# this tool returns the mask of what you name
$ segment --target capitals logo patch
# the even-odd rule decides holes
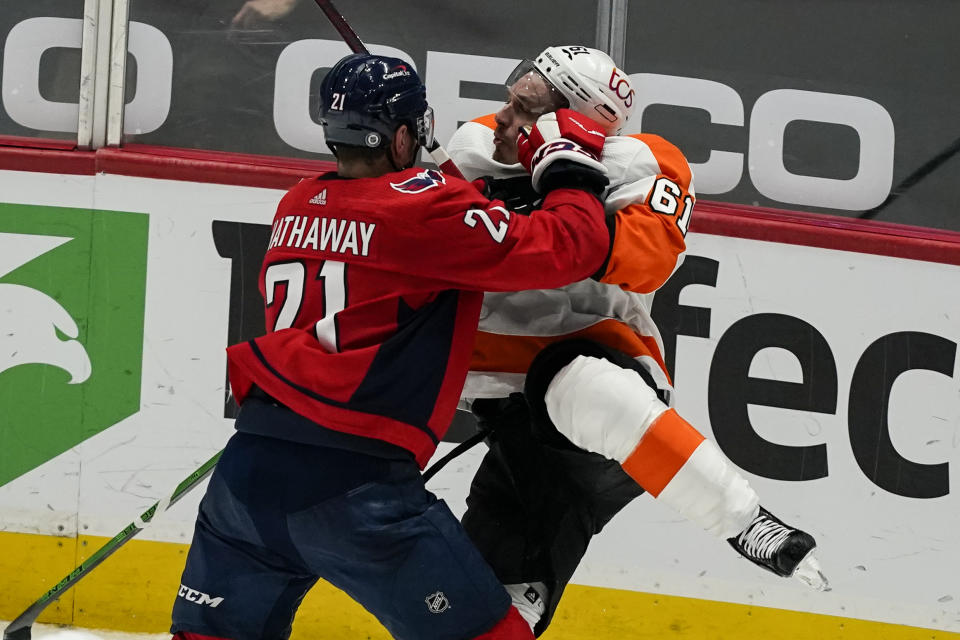
[[[397,183],[391,183],[391,187],[396,190],[403,193],[414,194],[421,193],[431,188],[437,187],[445,184],[445,177],[440,171],[432,169],[427,169],[404,181]]]

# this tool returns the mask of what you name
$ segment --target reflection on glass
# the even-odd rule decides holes
[[[329,157],[315,113],[314,97],[326,69],[349,50],[314,2],[302,0],[131,0],[130,54],[136,59],[138,77],[127,77],[124,142],[292,157]],[[476,82],[491,82],[478,66],[502,59],[511,68],[515,60],[554,44],[594,42],[597,5],[579,0],[537,0],[521,4],[510,0],[493,0],[477,6],[440,0],[400,3],[390,0],[370,0],[360,3],[340,3],[348,21],[371,51],[411,59],[433,91],[440,132],[454,130],[457,119],[470,119],[492,111],[496,105],[477,99]],[[164,46],[173,53],[169,70],[161,63]],[[497,71],[495,85],[501,86],[505,73]],[[157,98],[136,100],[147,90]],[[453,59],[462,54],[476,58]]]
[[[703,199],[924,226],[960,231],[960,124],[956,108],[960,95],[960,41],[952,34],[960,18],[960,3],[926,3],[922,13],[909,0],[885,0],[872,12],[863,3],[814,0],[806,3],[692,0],[662,12],[652,0],[631,0],[628,4],[625,67],[632,74],[641,74],[646,94],[632,127],[663,135],[678,145],[694,165],[698,195]]]

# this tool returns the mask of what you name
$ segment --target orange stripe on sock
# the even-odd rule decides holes
[[[669,409],[654,421],[633,451],[622,464],[622,468],[642,487],[654,497],[658,496],[705,438],[693,427],[678,415],[675,410]]]

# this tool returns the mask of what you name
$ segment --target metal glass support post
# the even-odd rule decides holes
[[[92,132],[89,146],[94,150],[104,145],[106,134],[106,120],[109,71],[109,59],[110,37],[112,17],[112,0],[97,0],[97,17],[94,67]]]
[[[625,56],[626,24],[627,18],[628,0],[597,0],[597,23],[595,43],[596,48],[608,53],[617,65],[623,66]]]
[[[97,35],[100,0],[85,0],[83,15],[83,30],[81,50],[81,69],[79,81],[79,108],[77,142],[78,148],[85,150],[92,148],[94,111]]]
[[[602,51],[609,53],[609,44],[611,13],[611,0],[598,0],[596,12],[597,13],[595,42],[594,47]]]
[[[109,87],[107,99],[107,113],[106,146],[119,146],[122,140],[124,115],[126,72],[126,66],[128,47],[128,38],[129,0],[113,0],[113,10],[111,34],[109,68]]]

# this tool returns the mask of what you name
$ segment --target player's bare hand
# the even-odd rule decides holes
[[[288,15],[298,4],[299,0],[247,0],[231,21],[231,27],[237,29],[247,29],[254,28],[259,24],[276,21]]]

